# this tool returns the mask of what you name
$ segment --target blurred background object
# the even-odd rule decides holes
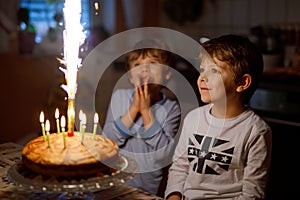
[[[0,54],[3,53],[8,53],[14,50],[14,40],[16,40],[17,36],[16,32],[17,30],[17,19],[16,14],[19,8],[19,6],[20,2],[18,0],[10,1],[0,0]]]

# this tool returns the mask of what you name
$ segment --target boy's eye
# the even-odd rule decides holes
[[[155,60],[151,61],[150,60],[150,64],[158,64],[159,62]]]
[[[213,73],[219,73],[219,71],[217,69],[213,68],[211,69]]]
[[[203,73],[204,72],[204,68],[200,68],[199,71],[199,73]]]

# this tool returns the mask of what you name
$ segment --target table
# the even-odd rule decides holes
[[[14,185],[7,177],[7,172],[10,167],[15,164],[16,161],[20,160],[21,156],[21,151],[23,147],[20,145],[13,143],[5,143],[0,145],[0,177],[1,175],[0,183],[0,199],[3,200],[17,199],[19,200],[38,199],[42,200],[46,199],[51,200],[57,199],[62,194],[50,193],[35,193],[21,190]],[[163,198],[155,196],[124,184],[121,184],[96,192],[91,195],[93,199],[110,200],[108,199],[128,200],[132,200],[136,199],[143,200],[162,200]]]

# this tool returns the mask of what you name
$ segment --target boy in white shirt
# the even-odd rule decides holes
[[[193,110],[185,117],[182,132],[174,154],[173,162],[169,170],[168,182],[165,195],[168,200],[183,199],[264,199],[268,180],[271,160],[271,150],[272,136],[270,127],[246,105],[256,89],[263,70],[263,61],[262,56],[253,43],[247,38],[235,35],[226,35],[206,41],[203,45],[206,52],[200,52],[200,75],[197,82],[202,101],[208,104]]]

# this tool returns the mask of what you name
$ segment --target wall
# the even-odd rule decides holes
[[[180,25],[169,18],[165,12],[161,12],[160,25],[163,27],[174,29],[186,34],[197,40],[201,37],[207,36],[208,37],[214,37],[219,35],[228,33],[245,34],[249,34],[249,28],[254,26],[261,25],[293,24],[300,23],[300,15],[299,10],[300,4],[300,0],[203,0],[203,7],[201,16],[194,22],[187,22],[183,25]],[[166,0],[162,0],[163,3]]]
[[[5,75],[1,79],[1,89],[2,93],[1,98],[1,106],[2,116],[0,132],[1,136],[0,142],[9,141],[15,141],[33,133],[36,133],[40,131],[38,116],[41,109],[46,105],[49,98],[49,94],[54,87],[56,88],[61,75],[57,69],[58,63],[55,57],[21,57],[17,54],[17,50],[14,50],[13,54],[0,54],[1,74]],[[147,25],[151,25],[151,13],[154,17],[154,25],[158,23],[159,26],[174,29],[186,34],[197,40],[201,37],[205,36],[212,37],[226,33],[248,34],[250,27],[263,24],[293,24],[300,23],[300,15],[298,11],[300,4],[300,0],[203,0],[203,6],[201,15],[195,22],[187,22],[181,25],[171,20],[162,10],[164,0],[160,0],[162,6],[158,6],[159,0],[147,0],[145,6],[148,10]],[[55,106],[48,108],[50,113],[54,111]],[[21,103],[18,103],[20,99]]]
[[[65,94],[62,91],[60,94],[60,84],[62,83],[63,75],[59,70],[59,62],[55,56],[48,56],[20,55],[18,52],[18,46],[15,38],[12,42],[12,51],[8,53],[1,53],[0,56],[1,75],[0,80],[0,89],[1,93],[0,104],[1,115],[0,126],[0,143],[7,142],[16,142],[23,144],[31,137],[41,134],[41,127],[39,121],[39,115],[41,111],[45,111],[45,118],[50,120],[51,125],[51,129],[55,128],[55,124],[54,111],[57,106],[63,114],[64,109],[64,98]]]

